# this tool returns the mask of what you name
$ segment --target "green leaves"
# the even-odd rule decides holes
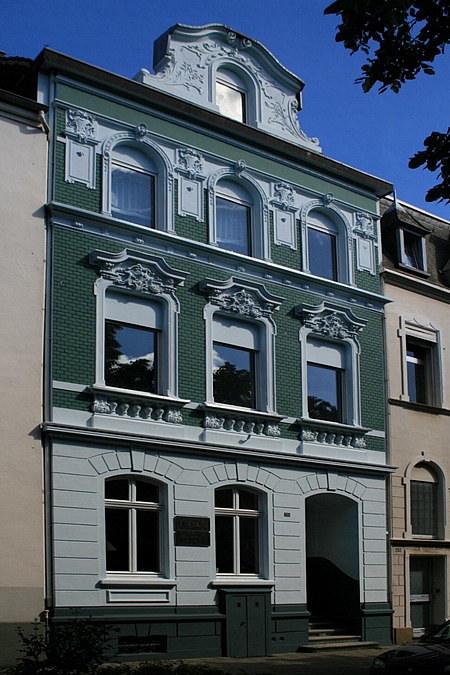
[[[428,191],[426,197],[426,201],[445,201],[450,203],[450,126],[446,133],[432,132],[424,141],[425,149],[417,152],[409,161],[409,167],[414,169],[422,166],[432,172],[438,172],[438,178],[441,178],[440,182]]]

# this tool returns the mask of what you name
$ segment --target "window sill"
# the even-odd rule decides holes
[[[191,401],[188,399],[180,399],[180,398],[134,390],[111,387],[106,385],[94,384],[91,388],[91,392],[107,395],[118,397],[124,397],[135,399],[143,399],[156,402],[184,405]]]
[[[204,411],[204,416],[203,425],[205,429],[218,431],[243,433],[247,435],[277,437],[281,435],[279,424],[283,417],[275,413],[269,413],[248,408],[215,403],[205,403],[201,406]]]
[[[446,408],[441,407],[431,404],[418,403],[405,400],[401,400],[397,399],[389,398],[388,401],[389,404],[407,409],[423,412],[436,415],[441,415],[450,416],[450,410]]]
[[[317,443],[345,447],[350,447],[363,450],[366,446],[364,435],[371,429],[355,425],[351,425],[329,421],[306,418],[301,418],[296,421],[301,425],[300,439],[304,442]]]
[[[113,577],[107,577],[99,581],[99,585],[105,588],[126,587],[163,587],[172,588],[177,585],[177,581],[173,579],[168,579],[160,577],[153,577],[145,575],[118,575]]]
[[[218,577],[210,582],[209,586],[212,588],[223,587],[247,586],[272,587],[275,585],[274,580],[263,579],[258,577],[239,575],[230,576]]]
[[[404,271],[424,278],[428,278],[430,277],[430,273],[425,270],[419,268],[413,267],[401,262],[398,263],[398,268]]]

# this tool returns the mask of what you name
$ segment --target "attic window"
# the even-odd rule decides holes
[[[401,264],[413,269],[426,272],[426,262],[425,241],[424,236],[403,228],[399,230],[400,246],[400,260]]]
[[[246,122],[246,98],[247,90],[243,81],[233,72],[218,70],[216,80],[216,104],[221,114],[225,116],[240,122]]]

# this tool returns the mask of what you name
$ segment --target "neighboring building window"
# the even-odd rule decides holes
[[[154,227],[155,211],[155,181],[156,169],[149,157],[130,146],[118,145],[112,153],[111,172],[111,216],[147,227]]]
[[[350,416],[346,404],[349,397],[346,393],[346,351],[344,347],[324,340],[310,337],[307,342],[307,388],[308,416],[312,419],[348,423]]]
[[[431,537],[436,537],[438,530],[438,482],[435,474],[424,463],[420,463],[414,467],[411,475],[410,486],[411,510],[411,526],[413,535],[421,535]]]
[[[236,74],[230,71],[218,70],[216,77],[216,83],[215,87],[216,95],[216,104],[221,114],[225,116],[240,122],[247,122],[246,99],[247,94],[245,85],[242,79]]]
[[[164,381],[163,368],[159,358],[160,354],[164,349],[161,333],[164,327],[163,308],[160,304],[111,290],[106,293],[105,304],[104,348],[104,385],[112,387],[150,393],[163,393]]]
[[[260,571],[260,532],[261,512],[260,497],[257,493],[247,489],[231,487],[216,489],[215,494],[215,530],[216,552],[216,568],[217,574],[229,574],[258,575]]]
[[[213,346],[213,384],[214,400],[220,403],[255,408],[255,351],[215,342]]]
[[[407,337],[406,342],[406,353],[407,369],[408,389],[409,401],[418,403],[433,404],[432,371],[432,345],[421,343],[411,338]]]
[[[105,482],[105,530],[106,552],[106,568],[108,572],[161,573],[161,553],[160,549],[161,529],[160,517],[162,508],[160,491],[160,487],[154,483],[146,480],[135,478],[120,478],[109,478]]]
[[[406,229],[399,229],[400,247],[400,260],[403,265],[422,271],[426,271],[426,264],[425,241],[424,236]]]
[[[217,193],[215,206],[216,210],[216,233],[217,245],[222,248],[246,255],[252,255],[252,201],[250,196],[244,188],[236,183],[228,180],[220,182],[217,186]]]

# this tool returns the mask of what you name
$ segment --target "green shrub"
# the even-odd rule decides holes
[[[53,624],[42,632],[42,627],[36,619],[33,634],[29,636],[19,631],[22,642],[22,655],[19,659],[17,665],[9,671],[12,675],[93,675],[97,670],[98,666],[106,660],[104,652],[108,639],[108,629],[105,625],[86,620],[75,620],[67,623]]]

